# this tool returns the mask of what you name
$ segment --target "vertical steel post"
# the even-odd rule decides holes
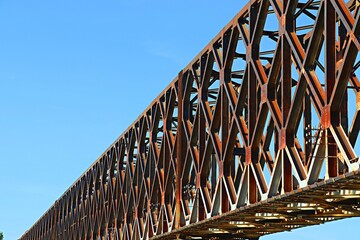
[[[336,34],[335,30],[336,26],[336,19],[335,10],[330,0],[325,0],[325,60],[325,74],[326,96],[326,100],[328,105],[330,101],[333,91],[335,85],[336,73]],[[336,143],[330,131],[327,128],[326,139],[326,145],[327,177],[335,177],[338,175],[338,171],[337,148]],[[331,119],[324,120],[327,122],[338,125],[339,123],[339,112],[331,112],[326,115]],[[326,108],[330,111],[330,107],[326,106]],[[324,127],[328,128],[331,126],[326,126]]]
[[[256,74],[251,62],[258,58],[259,50],[259,46],[251,42],[248,51],[250,54],[248,57],[248,63],[247,61],[249,71],[248,80],[248,128],[249,132],[248,145],[248,149],[246,153],[246,162],[249,166],[248,177],[249,184],[248,182],[249,188],[248,193],[249,203],[253,203],[257,201],[257,193],[256,182],[252,172],[250,164],[258,156],[254,156],[255,152],[253,148],[257,146],[252,146],[252,138],[255,131],[257,119],[257,109],[258,111],[257,102],[257,79]],[[255,33],[257,18],[259,7],[257,2],[253,1],[250,7],[250,27],[249,25],[250,40]]]
[[[56,229],[57,217],[58,211],[57,202],[56,200],[54,209],[53,213],[52,220],[53,221],[51,225],[52,225],[52,230],[51,239],[54,240],[56,239]]]
[[[291,191],[293,187],[292,180],[292,167],[288,156],[285,150],[286,146],[293,145],[293,133],[289,133],[289,129],[286,126],[286,121],[288,117],[290,108],[291,98],[292,77],[291,74],[291,50],[285,34],[286,31],[293,31],[293,18],[288,16],[293,13],[288,13],[286,10],[290,1],[284,0],[283,3],[282,15],[283,21],[282,26],[280,26],[283,30],[281,38],[282,48],[282,69],[281,96],[282,118],[282,122],[281,139],[282,163],[283,164],[282,169],[282,191],[287,192]]]
[[[198,169],[200,169],[202,165],[204,159],[206,144],[206,121],[204,111],[200,110],[199,112],[199,127],[198,132],[199,152],[199,156]],[[199,103],[199,109],[201,109],[207,100],[208,93],[208,89],[206,81],[204,76],[201,76],[200,86],[198,90],[199,100],[198,105]],[[199,211],[198,216],[199,220],[202,220],[206,218],[206,213],[205,208],[203,202],[200,202],[200,198],[198,194],[197,197],[199,197]],[[201,171],[198,178],[197,179],[197,184],[200,188],[204,188],[203,189],[207,187],[207,181],[206,177],[202,176],[201,175]],[[201,72],[202,70],[207,68],[207,62],[209,58],[209,56],[205,57],[203,56],[201,60]]]
[[[175,186],[176,184],[175,195],[176,208],[175,223],[175,229],[177,229],[181,227],[181,208],[182,188],[182,184],[181,179],[183,160],[183,133],[184,135],[183,128],[183,93],[184,89],[183,82],[183,71],[179,71],[181,72],[178,75],[178,115],[177,138],[177,144],[176,148],[177,148],[176,154],[177,152],[176,163],[176,179]]]

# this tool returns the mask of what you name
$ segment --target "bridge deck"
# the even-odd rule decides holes
[[[265,235],[278,232],[289,231],[298,228],[319,224],[351,217],[360,217],[360,169],[325,181],[320,181],[306,187],[302,188],[246,206],[238,208],[223,214],[216,216],[207,219],[162,235],[152,237],[151,239],[174,239],[181,238],[205,239],[209,238],[230,239],[256,238]]]

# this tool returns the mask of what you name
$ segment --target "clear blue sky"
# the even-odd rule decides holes
[[[220,30],[245,4],[243,0],[214,1],[196,0],[171,1],[165,0],[146,1],[114,0],[97,1],[93,0],[59,1],[37,0],[0,0],[0,231],[4,232],[5,240],[13,240],[21,236],[87,168],[137,117],[177,74]],[[261,238],[267,240],[324,239],[328,240],[353,237],[353,228],[360,223],[359,219],[329,224]]]

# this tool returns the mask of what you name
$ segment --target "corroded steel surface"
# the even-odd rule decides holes
[[[275,0],[251,0],[233,19],[171,83],[139,117],[20,239],[141,239],[210,238],[255,239],[263,235],[360,215],[359,133],[360,127],[360,82],[358,78],[360,39],[360,1],[326,0],[319,1]]]

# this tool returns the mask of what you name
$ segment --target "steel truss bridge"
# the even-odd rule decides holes
[[[257,239],[264,235],[360,215],[360,171],[359,167],[360,93],[359,69],[360,31],[360,0],[345,1],[341,0],[302,1],[292,0],[251,0],[166,88],[132,124],[20,239],[211,239]]]

